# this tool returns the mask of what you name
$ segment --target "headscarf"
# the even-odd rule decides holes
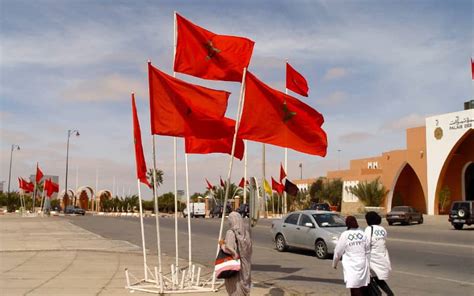
[[[246,239],[250,239],[248,230],[246,228],[244,224],[244,221],[239,213],[235,212],[231,212],[228,217],[228,218],[230,225],[230,229],[235,233],[237,240],[241,243],[243,243]]]
[[[378,225],[381,223],[381,219],[382,220],[380,215],[374,211],[370,211],[366,213],[365,218],[367,222],[367,225],[370,226],[374,225]]]
[[[354,216],[347,216],[346,219],[346,225],[348,230],[351,229],[355,229],[359,228],[358,222]]]

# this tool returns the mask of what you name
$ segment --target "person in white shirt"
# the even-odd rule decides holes
[[[348,216],[346,219],[346,225],[348,229],[341,234],[336,245],[333,260],[333,268],[336,269],[339,261],[342,259],[345,287],[350,289],[352,295],[365,295],[367,292],[367,286],[370,281],[370,274],[368,258],[368,245],[365,233],[360,229],[356,219],[352,216]]]
[[[371,275],[380,288],[388,295],[394,295],[386,282],[389,276],[391,269],[391,264],[388,252],[386,246],[387,232],[385,228],[379,225],[383,219],[376,212],[370,211],[365,216],[368,226],[365,230],[365,234],[369,244],[369,262],[371,273]]]

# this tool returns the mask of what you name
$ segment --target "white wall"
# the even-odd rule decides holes
[[[354,187],[360,182],[358,181],[344,181],[343,183],[343,187],[342,198],[343,202],[357,202],[359,201],[358,197],[352,194],[349,189],[351,186]]]
[[[428,204],[427,211],[429,215],[434,215],[436,187],[439,179],[440,173],[445,161],[453,147],[464,134],[469,130],[474,128],[474,109],[466,110],[429,117],[425,119],[426,123],[427,167],[427,172]],[[435,138],[435,130],[442,131],[442,136],[439,140]]]

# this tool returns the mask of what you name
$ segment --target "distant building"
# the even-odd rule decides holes
[[[425,119],[425,126],[407,129],[406,134],[406,149],[385,152],[381,155],[362,159],[351,160],[349,170],[328,171],[327,176],[330,180],[338,178],[343,180],[342,206],[341,211],[346,214],[359,212],[363,211],[363,206],[357,197],[350,193],[350,188],[362,181],[369,181],[379,178],[382,183],[389,191],[384,206],[388,212],[393,206],[402,205],[412,206],[424,213],[431,215],[439,214],[439,193],[442,188],[449,188],[451,195],[451,201],[464,200],[474,200],[474,101],[465,103],[465,110],[456,112],[432,116]]]
[[[293,183],[297,186],[300,191],[309,191],[310,186],[318,179],[314,178],[310,178],[308,179],[302,179],[292,180],[292,184]]]

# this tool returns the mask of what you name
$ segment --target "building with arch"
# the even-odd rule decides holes
[[[451,201],[464,200],[474,200],[474,100],[465,104],[465,110],[456,112],[427,117],[424,126],[407,129],[406,134],[406,149],[385,152],[378,156],[361,159],[351,160],[349,170],[328,171],[327,178],[332,179],[340,178],[343,182],[343,187],[341,212],[345,214],[362,212],[364,207],[357,197],[351,194],[350,188],[363,181],[369,181],[379,178],[382,184],[389,190],[383,205],[387,211],[398,205],[409,205],[426,214],[433,215],[440,214],[439,201],[439,193],[444,188],[450,189]]]

